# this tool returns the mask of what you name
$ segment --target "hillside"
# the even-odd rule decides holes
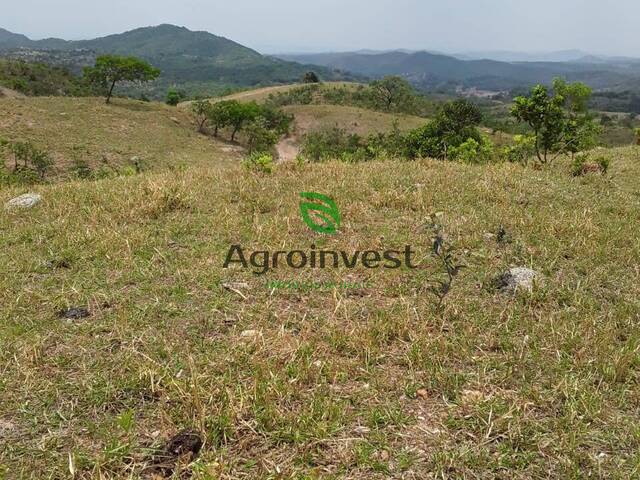
[[[94,170],[108,175],[138,163],[145,170],[176,168],[187,165],[221,165],[229,161],[238,161],[239,155],[234,147],[221,144],[196,133],[191,117],[186,113],[159,103],[149,103],[120,99],[116,99],[112,105],[106,105],[102,98],[66,98],[62,97],[0,98],[0,137],[9,140],[29,141],[49,152],[55,163],[53,178],[62,179],[70,177],[74,161],[83,160]]]
[[[640,76],[640,64],[622,65],[558,62],[528,62],[512,63],[489,60],[462,60],[449,56],[425,52],[411,52],[394,51],[376,54],[344,53],[285,55],[279,57],[284,59],[318,65],[334,69],[342,69],[372,77],[379,77],[387,75],[400,75],[409,79],[415,84],[424,88],[441,88],[451,84],[493,90],[506,90],[538,83],[550,83],[554,77],[561,76],[570,81],[583,81],[595,88],[607,88],[612,89],[636,85]]]
[[[66,96],[87,95],[91,93],[91,89],[78,78],[66,69],[45,64],[0,58],[0,87],[8,88],[28,96]]]
[[[367,135],[379,132],[390,131],[397,120],[400,129],[406,131],[422,125],[428,120],[419,117],[406,115],[398,115],[374,111],[356,107],[335,105],[292,105],[282,108],[287,112],[295,116],[295,132],[300,135],[313,131],[336,127],[360,135]]]
[[[137,56],[150,62],[163,71],[156,90],[150,89],[151,94],[164,95],[167,85],[176,84],[188,90],[211,89],[215,86],[251,86],[260,84],[287,83],[299,80],[310,67],[262,55],[231,40],[205,32],[195,32],[182,27],[164,24],[159,26],[139,28],[128,32],[90,40],[68,41],[59,39],[31,40],[26,37],[6,32],[0,36],[0,53],[16,58],[28,60],[35,57],[40,61],[63,65],[79,72],[82,66],[90,65],[97,54],[108,53]],[[326,68],[316,68],[319,75],[328,80],[345,77]]]
[[[36,187],[44,201],[32,210],[0,214],[0,363],[4,366],[0,385],[1,471],[24,478],[66,478],[71,467],[77,479],[140,477],[158,462],[151,452],[183,429],[197,429],[206,441],[193,465],[179,464],[173,478],[314,478],[341,472],[338,478],[503,478],[570,478],[577,473],[600,478],[634,478],[639,444],[637,406],[640,276],[639,209],[637,151],[624,149],[607,152],[614,160],[610,176],[570,177],[566,160],[542,171],[506,163],[479,167],[439,161],[280,165],[272,175],[251,174],[239,167],[202,167],[93,182],[76,182]],[[247,251],[309,249],[312,244],[345,252],[413,247],[418,269],[290,269],[283,265],[260,277],[243,268],[221,268],[231,244],[242,245]],[[319,237],[301,221],[298,203],[303,190],[331,194],[343,214],[338,235]],[[428,288],[442,273],[442,267],[431,254],[433,222],[442,225],[457,257],[464,265],[442,312]],[[545,275],[534,293],[511,297],[493,288],[495,278],[511,266],[530,266]],[[266,282],[273,281],[370,282],[367,288],[270,289]],[[58,311],[88,305],[89,318],[61,320]],[[13,188],[0,191],[0,204],[25,191]],[[502,224],[509,238],[499,243],[496,233]]]

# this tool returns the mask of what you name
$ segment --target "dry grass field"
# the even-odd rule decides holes
[[[115,98],[111,105],[105,105],[104,100],[99,98],[36,97],[28,98],[0,98],[0,138],[28,140],[50,153],[55,163],[53,175],[59,179],[69,176],[69,169],[75,160],[85,160],[91,167],[117,170],[132,163],[131,158],[137,158],[144,168],[151,170],[189,165],[220,165],[238,160],[239,156],[233,149],[198,134],[190,116],[187,112],[155,102],[151,103]]]
[[[583,478],[624,479],[640,477],[640,353],[640,205],[638,149],[605,150],[613,162],[609,175],[570,176],[568,159],[541,170],[506,163],[478,166],[428,160],[277,165],[271,176],[207,163],[208,140],[190,134],[185,116],[175,125],[172,110],[162,108],[150,114],[159,130],[153,137],[124,120],[115,123],[97,103],[89,104],[99,134],[120,139],[124,156],[148,154],[168,162],[174,157],[201,158],[190,168],[96,181],[68,182],[32,187],[44,200],[32,209],[0,212],[0,479],[88,479],[157,478],[230,479],[516,479]],[[292,269],[282,265],[259,277],[249,269],[222,267],[233,243],[251,251],[309,250],[312,246],[345,252],[413,248],[416,269]],[[61,155],[79,140],[106,148],[107,143],[74,133],[72,117],[82,115],[84,101],[37,99],[19,118],[2,116],[3,126],[38,140],[59,138]],[[316,235],[301,220],[298,203],[305,190],[331,195],[340,209],[342,222],[337,235]],[[445,274],[431,247],[438,228],[458,262],[464,266],[440,309],[430,289]],[[496,288],[495,279],[509,267],[532,267],[543,276],[531,294],[506,295]],[[197,457],[158,460],[157,452],[171,437],[189,428],[205,441]],[[273,281],[368,282],[365,288],[268,288]],[[112,109],[132,117],[150,106],[118,103]],[[86,318],[66,319],[59,313],[74,306],[88,309]],[[0,204],[27,190],[14,187],[0,190]],[[58,119],[59,128],[37,124],[41,114]],[[164,130],[184,142],[182,151],[165,137]]]

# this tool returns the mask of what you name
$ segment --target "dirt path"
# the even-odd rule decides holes
[[[4,87],[0,87],[0,97],[13,98],[26,98],[26,96],[25,95],[14,90],[9,89]]]
[[[288,137],[281,140],[276,146],[278,157],[278,161],[282,162],[291,161],[295,160],[300,152],[300,148],[297,141],[296,137]]]

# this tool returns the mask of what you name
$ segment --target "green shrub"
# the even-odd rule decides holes
[[[312,84],[318,83],[320,82],[319,78],[315,72],[311,71],[308,72],[304,74],[303,79],[302,78],[303,83]]]
[[[93,177],[93,172],[90,166],[87,161],[81,158],[75,158],[72,163],[70,168],[70,172],[77,178],[82,179],[89,179]]]
[[[272,155],[268,153],[260,152],[254,152],[246,157],[243,164],[248,170],[259,173],[264,173],[268,174],[272,173],[274,164]]]
[[[536,155],[535,150],[535,137],[528,135],[514,135],[514,145],[503,147],[503,155],[505,159],[511,162],[518,163],[527,164],[529,160]]]
[[[247,146],[249,153],[258,152],[264,152],[270,150],[277,143],[279,136],[276,131],[269,128],[268,121],[263,117],[259,117],[249,123],[245,129],[245,131],[247,138]]]
[[[596,158],[596,162],[600,167],[601,169],[603,174],[607,174],[609,170],[611,162],[611,160],[607,157],[603,156]]]
[[[317,83],[310,83],[310,84],[290,89],[286,91],[274,94],[270,94],[267,100],[266,104],[271,107],[278,107],[290,105],[310,105],[314,100],[314,96],[321,86]]]
[[[38,148],[29,142],[22,142],[18,141],[10,142],[4,141],[3,150],[8,150],[13,159],[13,170],[12,174],[19,175],[21,183],[29,182],[42,181],[53,165],[53,162],[47,152]]]
[[[340,159],[348,158],[348,156],[356,153],[360,148],[365,146],[362,142],[361,137],[356,134],[349,134],[344,130],[336,127],[324,129],[306,134],[303,139],[301,151],[302,156],[312,161],[318,162],[330,159]]]
[[[177,106],[185,97],[184,93],[180,92],[173,88],[170,88],[167,93],[166,101],[166,105],[167,104],[171,106]]]
[[[456,160],[466,163],[472,163],[477,164],[482,163],[486,163],[492,160],[494,152],[493,143],[486,137],[482,137],[480,142],[479,142],[473,138],[468,139],[457,147],[451,147],[449,151],[449,159]]]
[[[482,114],[476,105],[464,99],[459,99],[443,105],[436,116],[434,120],[424,126],[414,130],[407,135],[407,154],[410,158],[425,157],[444,159],[448,158],[450,150],[458,148],[471,138],[481,145],[483,141],[478,126],[482,120]]]

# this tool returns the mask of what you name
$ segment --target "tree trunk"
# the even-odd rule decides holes
[[[109,105],[112,94],[113,91],[116,83],[116,80],[113,80],[112,84],[108,93],[108,95],[106,99],[106,103]]]
[[[536,155],[540,163],[545,163],[544,162],[541,155],[539,144],[539,133],[536,129],[535,134],[535,147]]]
[[[235,126],[233,132],[232,131],[231,141],[235,141],[235,137],[239,129],[239,126]]]

